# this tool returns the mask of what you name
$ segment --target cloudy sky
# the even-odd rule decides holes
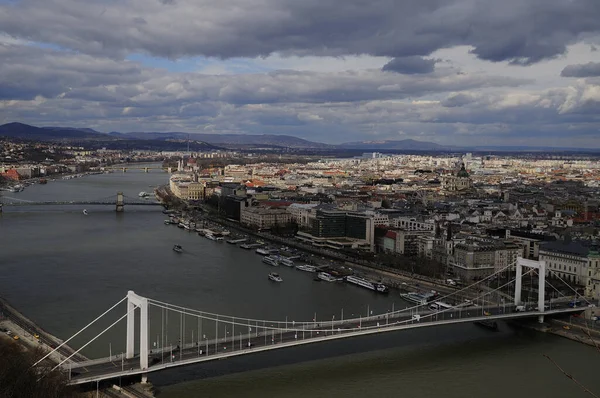
[[[210,133],[287,134],[326,143],[409,138],[447,144],[538,145],[576,147],[600,147],[600,0],[4,0],[0,0],[0,123],[16,121],[38,125],[90,127],[102,131],[177,131]]]

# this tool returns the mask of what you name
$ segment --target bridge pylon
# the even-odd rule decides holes
[[[117,194],[116,207],[116,212],[118,212],[119,213],[124,211],[124,195],[122,192],[118,192]]]
[[[140,355],[140,369],[144,370],[148,368],[148,302],[147,298],[142,297],[129,290],[127,296],[127,328],[126,351],[126,358],[128,359],[133,358],[135,354],[134,350],[135,342],[135,309],[140,307],[140,337],[139,341],[140,347],[139,351]]]
[[[538,321],[541,323],[545,322],[543,313],[545,308],[545,279],[546,265],[545,261],[537,261],[525,259],[518,256],[516,265],[515,292],[514,302],[515,306],[521,305],[521,296],[523,267],[538,269],[538,310],[542,315],[538,316]]]

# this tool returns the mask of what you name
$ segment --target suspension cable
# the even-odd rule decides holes
[[[232,320],[219,319],[215,317],[198,315],[187,311],[185,314],[194,317],[200,318],[205,320],[219,322],[231,325],[235,325],[249,327],[254,327],[265,330],[284,330],[293,331],[316,332],[327,331],[324,329],[304,329],[295,327],[297,324],[306,325],[302,323],[293,323],[293,327],[284,328],[271,326],[267,326],[266,323],[284,323],[282,322],[274,322],[263,320],[256,320],[264,323],[263,326],[237,322]],[[369,321],[375,319],[379,319],[383,316],[389,317],[390,313],[362,318],[353,318],[342,321],[344,323],[353,323],[360,319],[363,321]],[[422,315],[421,318],[426,318],[449,311],[463,308],[459,306],[453,306],[453,307],[428,314]],[[508,282],[489,292],[484,293],[474,299],[481,298],[493,293],[514,282],[513,280]],[[156,307],[174,311],[183,314],[185,310],[181,310],[155,303],[148,303]],[[319,323],[328,324],[333,321],[318,322],[314,321],[305,324],[312,325]],[[397,321],[396,324],[410,322],[415,319],[410,318],[403,321]],[[354,328],[338,328],[338,331],[347,331],[354,330]],[[531,269],[522,275],[524,276],[534,271],[534,269]],[[363,329],[382,327],[377,325],[376,326],[364,327]],[[226,317],[232,319],[234,317]],[[242,318],[234,318],[237,319],[244,319]],[[222,316],[217,314],[215,315]]]
[[[139,306],[133,305],[126,313],[97,335],[81,347],[67,358],[63,360],[63,361],[59,363],[53,368],[52,367],[51,372],[68,360],[73,356],[86,347],[110,329],[127,316]]]
[[[49,356],[54,353],[59,349],[70,341],[82,332],[109,312],[128,298],[126,296],[123,298],[102,314],[96,318],[68,339],[62,343],[54,349],[48,353],[32,365],[32,367],[37,365]]]

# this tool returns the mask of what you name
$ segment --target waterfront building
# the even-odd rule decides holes
[[[256,207],[242,207],[240,211],[240,220],[241,224],[248,226],[260,228],[270,228],[276,225],[284,226],[292,221],[291,214],[284,209],[278,208],[259,207],[255,206]]]
[[[556,241],[542,244],[539,253],[539,259],[546,262],[547,274],[552,271],[568,283],[576,284],[584,287],[586,296],[592,296],[596,298],[600,298],[600,253],[597,246],[586,245],[582,242],[574,241]]]
[[[464,243],[455,244],[453,258],[450,260],[450,264],[453,268],[454,274],[463,279],[468,280],[486,277],[508,266],[516,263],[516,258],[522,254],[522,247],[511,242],[489,239],[470,239]]]

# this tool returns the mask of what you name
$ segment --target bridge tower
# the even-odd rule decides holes
[[[134,293],[134,291],[128,291],[127,298],[127,329],[126,352],[126,358],[129,359],[134,357],[135,333],[135,309],[140,308],[140,339],[139,341],[140,347],[139,351],[140,355],[140,369],[144,370],[148,368],[148,300]]]
[[[122,192],[118,192],[117,194],[116,207],[116,212],[118,212],[119,213],[124,211],[124,196]]]
[[[523,267],[538,269],[538,311],[543,315],[539,315],[538,321],[541,323],[545,322],[543,313],[545,308],[545,278],[546,266],[545,261],[537,261],[525,259],[518,256],[516,266],[515,289],[515,295],[514,300],[515,306],[521,305],[521,296]]]

